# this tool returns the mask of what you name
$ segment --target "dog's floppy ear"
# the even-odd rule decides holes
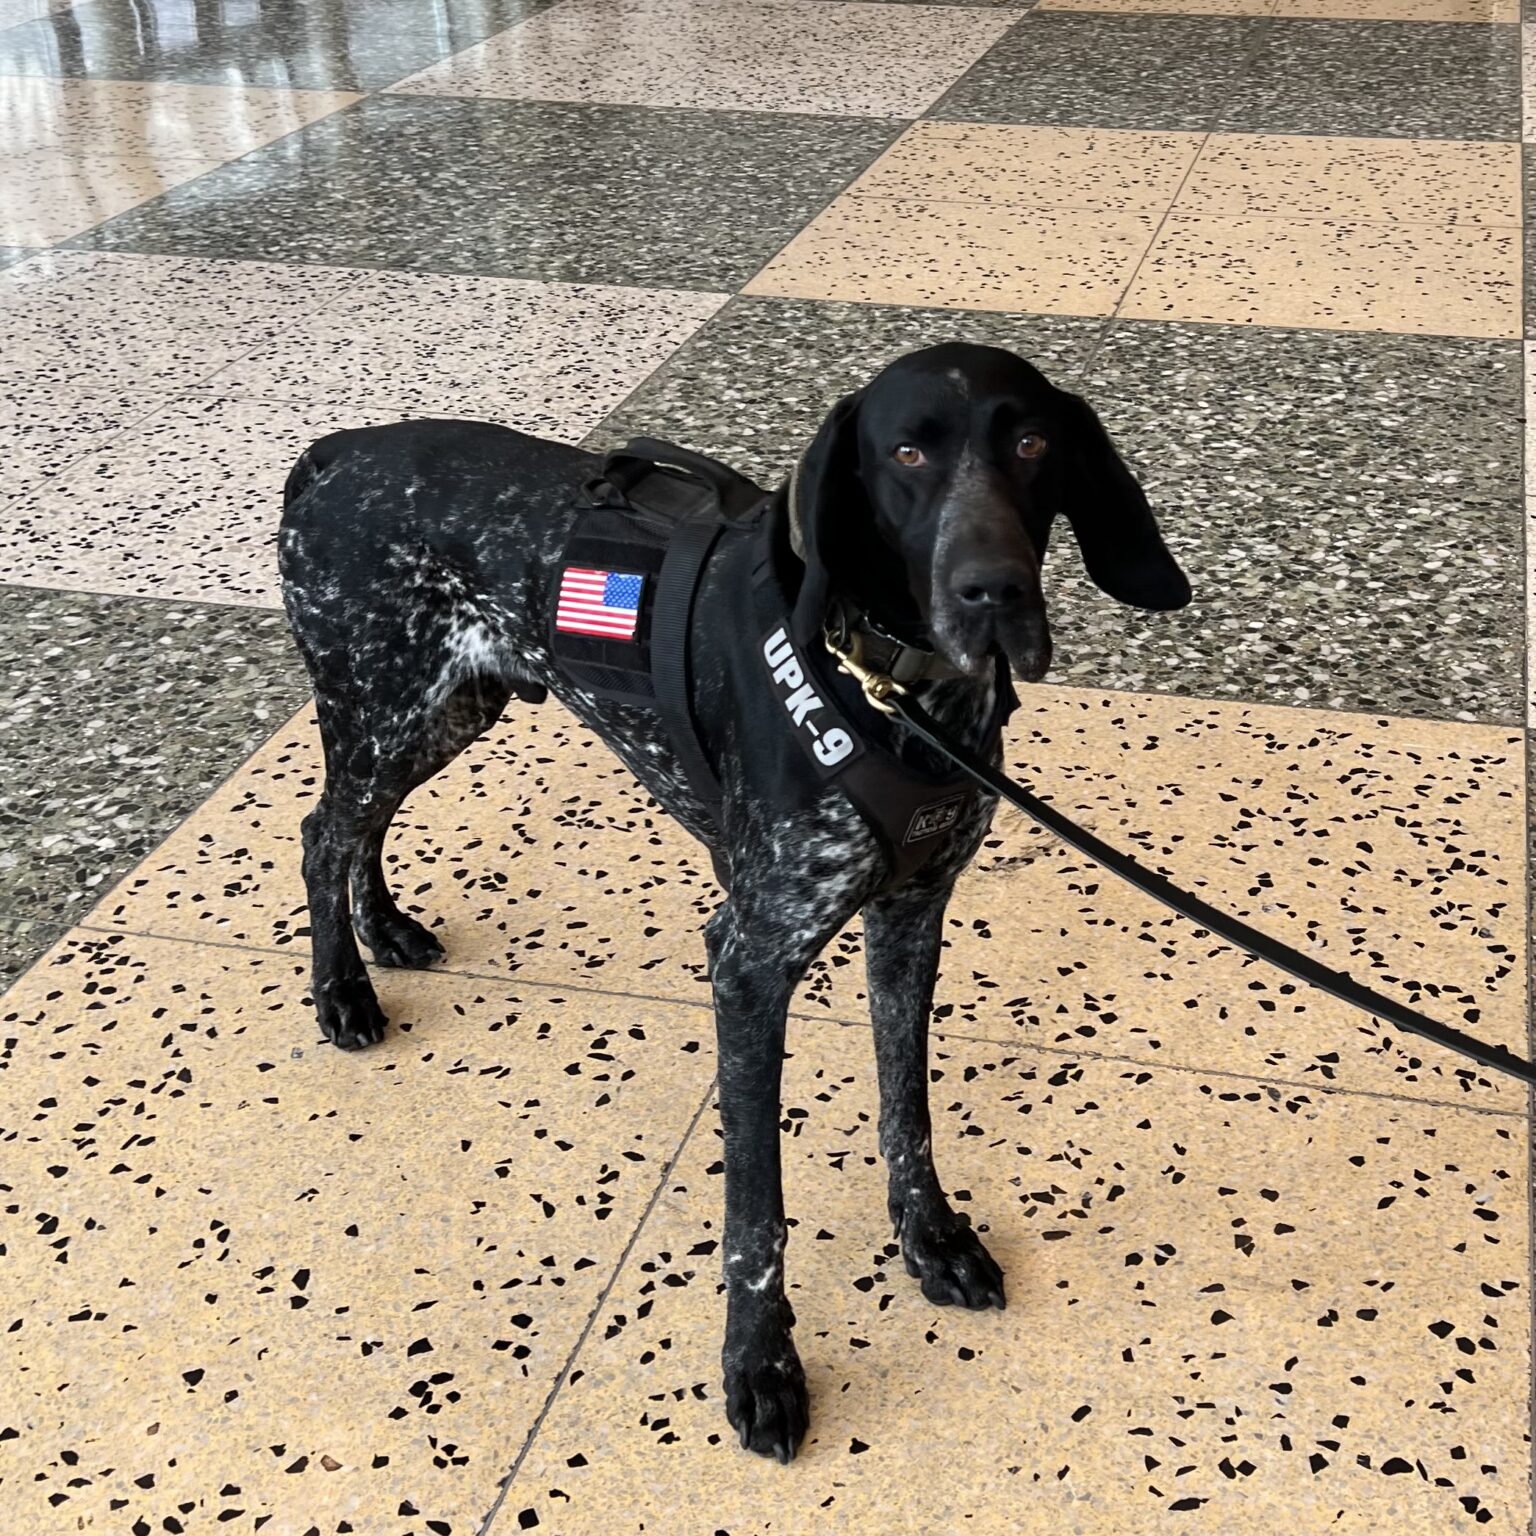
[[[849,535],[861,532],[868,508],[866,495],[858,478],[857,429],[862,389],[840,399],[832,408],[797,465],[792,488],[792,535],[797,551],[811,568],[837,565],[840,546],[845,546]]]
[[[1058,391],[1057,404],[1064,430],[1055,470],[1059,511],[1069,519],[1090,577],[1102,590],[1122,602],[1154,612],[1184,607],[1192,597],[1189,581],[1166,546],[1143,491],[1115,449],[1096,413],[1078,396]]]
[[[829,413],[796,467],[789,488],[790,540],[805,566],[791,619],[795,638],[803,644],[817,643],[834,584],[834,574],[846,571],[850,550],[856,550],[871,522],[868,500],[858,474],[857,426],[862,390],[841,398]]]

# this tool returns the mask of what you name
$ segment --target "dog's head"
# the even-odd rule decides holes
[[[968,672],[980,672],[990,654],[1002,652],[1021,679],[1038,680],[1050,665],[1051,643],[1039,575],[1055,517],[1068,518],[1092,580],[1122,602],[1151,610],[1177,609],[1190,601],[1190,585],[1164,543],[1144,494],[1086,401],[1052,386],[1032,365],[1002,349],[955,343],[934,347],[901,358],[832,410],[800,464],[796,498],[807,561],[820,563],[831,583],[897,633],[924,634],[949,661]]]

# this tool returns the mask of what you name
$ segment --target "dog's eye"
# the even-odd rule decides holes
[[[893,451],[892,457],[900,464],[906,467],[915,467],[925,462],[925,457],[922,450],[911,444],[900,444]]]
[[[1023,434],[1018,443],[1016,451],[1021,458],[1028,459],[1038,458],[1044,454],[1048,446],[1047,441],[1042,434],[1033,432]]]

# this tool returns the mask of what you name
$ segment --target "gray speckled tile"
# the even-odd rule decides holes
[[[26,918],[14,918],[0,913],[0,994],[6,989],[62,936],[66,930],[60,925],[41,922]]]
[[[521,26],[429,68],[396,88],[433,96],[495,97],[697,108],[914,117],[923,111],[1023,13],[1002,9],[913,11],[798,0],[566,0]]]
[[[1196,604],[1180,616],[1146,616],[1115,609],[1082,579],[1068,540],[1048,574],[1057,616],[1057,679],[1068,682],[1448,718],[1516,721],[1523,705],[1519,648],[1508,640],[1523,628],[1519,465],[1521,412],[1518,343],[1125,323],[1116,327],[1090,368],[1084,387],[1138,471],[1195,583]]]
[[[1265,45],[1255,65],[1259,99],[1241,103],[1245,132],[1286,132],[1505,140],[1520,138],[1520,38],[1517,26],[1491,24],[1413,23],[1275,18],[1265,23]]]
[[[1250,18],[1074,14],[1035,11],[998,42],[927,114],[930,118],[1106,128],[1209,130],[1252,88],[1251,58],[1262,42],[1264,21]]]
[[[33,249],[25,247],[9,246],[0,246],[0,268],[8,267],[36,253]]]
[[[1502,722],[1521,718],[1520,653],[1506,638],[1523,630],[1519,543],[1520,343],[1141,323],[1120,323],[1087,365],[1101,322],[744,298],[733,301],[587,440],[601,449],[640,432],[675,438],[770,479],[786,472],[833,399],[899,353],[952,336],[1011,346],[1093,402],[1138,470],[1197,586],[1197,605],[1181,615],[1147,615],[1117,606],[1086,582],[1069,535],[1058,536],[1047,573],[1058,651],[1052,677],[1074,684]]]
[[[931,118],[1133,128],[1502,139],[1519,137],[1519,29],[1489,25],[1081,14],[1035,11],[998,43],[927,113]]]
[[[269,0],[227,16],[221,7],[130,4],[128,0],[89,0],[66,10],[0,31],[0,73],[119,80],[169,80],[196,83],[376,90],[543,10],[549,0],[501,0],[433,6],[431,10],[400,4],[307,4],[300,0]]]
[[[281,614],[6,588],[0,594],[0,755],[6,766],[0,789],[0,916],[50,923],[76,918],[215,787],[305,696],[307,684]]]
[[[687,288],[736,288],[898,134],[899,121],[384,96],[373,98],[99,227],[76,243],[90,247]]]
[[[905,352],[950,339],[1005,346],[1028,357],[1057,382],[1072,383],[1105,323],[1079,318],[953,312],[931,309],[741,297],[731,302],[589,437],[586,445],[606,449],[636,435],[657,435],[720,456],[748,473],[773,479],[787,472],[838,395],[866,381],[886,363]]]

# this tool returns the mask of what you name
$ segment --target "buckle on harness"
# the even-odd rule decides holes
[[[824,635],[826,648],[836,661],[839,670],[855,679],[869,704],[883,714],[894,715],[897,711],[889,701],[893,695],[905,695],[908,690],[887,674],[875,671],[863,663],[863,635],[857,630],[850,631],[844,624],[838,631],[829,626]]]

